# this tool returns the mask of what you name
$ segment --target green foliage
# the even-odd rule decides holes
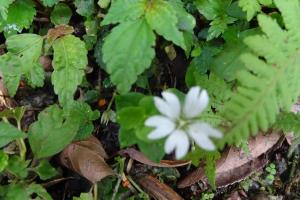
[[[93,111],[91,109],[89,105],[85,103],[81,102],[74,102],[72,106],[71,112],[71,116],[75,116],[79,118],[80,124],[78,131],[74,139],[75,140],[83,140],[88,138],[91,136],[93,129],[94,131],[94,126],[92,122],[97,119],[98,119],[100,115],[98,111],[97,110]]]
[[[239,0],[239,5],[247,14],[247,20],[250,21],[256,14],[257,13],[261,11],[261,6],[270,6],[272,4],[272,0]]]
[[[15,127],[14,126],[4,122],[0,122],[0,147],[2,147],[6,145],[10,142],[16,140],[16,139],[25,138],[25,134],[23,133]]]
[[[48,6],[49,7],[53,6],[59,2],[59,0],[41,0],[44,6]]]
[[[187,50],[184,33],[181,29],[187,29],[190,31],[194,28],[195,22],[193,18],[183,8],[181,2],[176,0],[168,1],[157,0],[149,2],[145,0],[128,0],[124,1],[114,1],[108,13],[102,22],[102,25],[107,25],[113,23],[121,23],[116,27],[114,28],[109,35],[105,38],[102,50],[103,54],[103,60],[106,65],[106,70],[111,76],[112,82],[117,85],[118,92],[124,93],[130,91],[131,85],[137,81],[137,76],[146,70],[150,66],[151,62],[155,55],[153,47],[155,43],[155,36],[153,31],[186,50]],[[126,51],[129,47],[130,51]]]
[[[9,158],[7,154],[2,151],[0,151],[0,172],[1,172],[5,169],[8,164],[8,162]]]
[[[218,74],[219,76],[224,78],[229,81],[235,80],[237,75],[238,71],[242,70],[246,68],[245,65],[240,58],[241,54],[247,53],[251,51],[248,46],[244,43],[244,39],[249,36],[254,35],[260,33],[258,29],[249,29],[245,31],[241,32],[236,28],[230,28],[224,33],[224,37],[226,42],[224,46],[222,51],[218,55],[214,57],[212,62],[210,68]]]
[[[191,160],[193,165],[197,166],[202,162],[206,163],[205,164],[205,174],[212,188],[216,188],[215,180],[216,172],[216,162],[220,157],[220,153],[218,152],[210,152],[204,151],[201,149],[197,147],[196,147],[186,155],[185,159],[187,160]]]
[[[120,123],[121,127],[119,134],[119,138],[121,147],[130,146],[134,144],[137,144],[141,151],[148,157],[153,160],[157,162],[164,156],[163,145],[163,141],[157,141],[154,143],[147,138],[148,133],[151,129],[144,126],[144,121],[150,116],[157,113],[152,97],[144,96],[139,94],[133,93],[129,93],[125,95],[118,96],[116,100],[117,112],[117,122]]]
[[[5,1],[1,1],[0,4],[0,14],[3,20],[6,20],[7,19],[8,9],[9,5],[13,3],[14,0],[3,0]]]
[[[145,17],[147,21],[147,22],[153,30],[160,35],[161,35],[166,39],[170,41],[184,49],[186,49],[185,43],[184,40],[183,33],[179,31],[177,26],[178,20],[176,13],[171,4],[166,1],[155,1],[152,3],[148,3],[146,10]]]
[[[0,17],[0,31],[4,31],[4,32],[6,36],[13,35],[17,33],[20,33],[24,28],[28,29],[30,26],[36,13],[35,6],[32,0],[15,0],[9,7],[7,11],[7,18],[2,20]]]
[[[300,135],[300,116],[299,114],[289,113],[281,113],[278,117],[275,124],[274,123],[274,127],[282,130],[287,133],[288,132],[293,132],[298,135],[299,133]]]
[[[94,0],[75,0],[74,3],[76,7],[77,7],[76,12],[82,16],[87,17],[89,17],[94,14],[95,10]]]
[[[10,157],[6,169],[9,173],[13,174],[13,175],[23,179],[27,177],[28,173],[28,171],[27,167],[29,166],[30,160],[25,161],[23,160],[18,156],[13,155],[15,156]]]
[[[132,84],[137,80],[137,76],[150,66],[151,62],[154,57],[155,53],[152,47],[155,42],[155,36],[145,19],[140,19],[132,22],[131,21],[125,22],[118,26],[113,29],[111,34],[106,37],[103,47],[103,60],[107,65],[107,72],[111,75],[110,77],[112,82],[117,85],[117,90],[123,93],[129,91]],[[130,51],[126,50],[130,47]]]
[[[231,24],[237,20],[233,17],[229,16],[226,11],[229,7],[231,4],[231,0],[196,0],[195,3],[199,11],[207,20],[211,21],[210,24],[210,28],[208,29],[208,33],[207,40],[210,40],[219,36],[227,29],[229,24]]]
[[[39,62],[39,58],[42,52],[43,40],[41,36],[34,34],[20,34],[9,37],[6,41],[8,52],[7,54],[0,56],[0,69],[4,76],[4,81],[7,86],[10,95],[14,96],[18,88],[21,77],[22,75],[32,87],[38,87],[43,86],[44,80],[44,72],[42,67]]]
[[[276,166],[272,163],[268,165],[265,170],[267,174],[265,178],[265,180],[267,183],[267,184],[271,185],[274,181],[276,173],[277,173]]]
[[[68,24],[72,15],[72,11],[67,4],[63,3],[57,3],[59,4],[55,5],[54,9],[51,14],[51,22],[56,25],[64,24]]]
[[[91,194],[87,193],[82,193],[81,192],[80,197],[73,197],[73,200],[93,200],[93,198]]]
[[[245,63],[246,69],[240,72],[238,76],[238,80],[240,84],[235,94],[227,104],[224,111],[225,117],[231,122],[231,126],[226,130],[226,134],[222,144],[227,143],[231,144],[243,141],[250,135],[255,135],[259,129],[266,130],[271,124],[275,122],[276,117],[280,110],[289,111],[293,103],[296,102],[298,95],[300,94],[299,81],[295,76],[300,73],[298,54],[299,42],[300,38],[299,33],[298,20],[300,8],[298,0],[286,1],[275,0],[275,4],[281,12],[285,22],[286,30],[281,29],[276,21],[265,15],[258,15],[258,22],[264,34],[247,37],[245,40],[246,43],[254,53],[246,53],[241,56],[242,61]]]
[[[4,192],[0,192],[0,196],[7,200],[30,200],[32,199],[31,195],[36,194],[38,197],[34,199],[52,200],[51,196],[50,196],[44,188],[40,185],[34,183],[30,184],[16,184],[14,183],[9,185],[0,187],[0,191],[2,190]]]
[[[34,122],[30,127],[28,135],[30,145],[34,154],[37,158],[41,158],[50,156],[55,154],[59,152],[67,145],[71,142],[76,135],[80,125],[79,123],[80,121],[79,117],[75,115],[71,115],[67,112],[61,109],[56,105],[54,105],[47,108],[40,113],[38,117],[38,121]]]
[[[38,166],[37,166],[35,170],[37,174],[38,174],[41,179],[42,180],[46,180],[51,178],[58,174],[55,168],[52,167],[50,163],[46,160],[41,160]]]
[[[83,81],[84,71],[88,63],[87,58],[87,51],[83,42],[78,38],[72,35],[67,35],[56,40],[53,45],[54,54],[54,58],[53,63],[54,71],[52,75],[52,82],[54,86],[55,93],[58,94],[61,105],[67,105],[73,102],[73,96],[76,90],[78,85]]]

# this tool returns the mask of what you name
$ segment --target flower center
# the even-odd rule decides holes
[[[176,128],[178,129],[185,130],[191,122],[191,120],[188,120],[183,118],[179,118],[176,122],[176,126],[177,124]]]

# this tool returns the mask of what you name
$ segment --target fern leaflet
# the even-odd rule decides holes
[[[264,34],[252,36],[245,38],[245,42],[254,53],[246,53],[241,56],[241,60],[245,63],[246,69],[239,73],[238,78],[240,85],[237,89],[236,93],[225,107],[224,116],[232,123],[228,130],[226,135],[221,145],[222,146],[226,143],[230,144],[237,143],[247,139],[250,134],[255,135],[259,129],[267,130],[272,123],[274,123],[278,114],[282,110],[289,111],[292,105],[296,100],[300,92],[300,80],[298,77],[300,74],[300,61],[299,57],[300,53],[300,6],[298,0],[288,0],[290,1],[275,0],[276,5],[282,14],[285,24],[285,30],[280,27],[275,20],[265,15],[258,15],[258,22]]]

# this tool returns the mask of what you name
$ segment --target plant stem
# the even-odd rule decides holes
[[[21,138],[22,139],[17,139],[17,143],[19,148],[20,154],[21,159],[24,160],[26,159],[26,154],[27,150],[26,145],[23,139]],[[22,131],[21,124],[21,122],[19,121],[17,121],[17,126],[20,131]]]
[[[98,199],[98,187],[97,183],[95,184],[94,185],[93,190],[94,192],[93,199],[96,200]]]

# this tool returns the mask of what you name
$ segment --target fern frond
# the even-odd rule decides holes
[[[286,29],[282,29],[275,20],[268,16],[262,15],[258,15],[258,22],[264,34],[252,36],[245,39],[245,43],[249,46],[253,53],[242,54],[241,59],[246,64],[246,70],[241,71],[238,76],[240,84],[235,94],[225,107],[224,115],[231,123],[226,135],[221,145],[222,147],[225,143],[232,144],[236,144],[246,139],[251,135],[255,135],[259,129],[266,130],[274,123],[278,114],[282,110],[288,112],[300,93],[300,34],[300,6],[298,0],[291,0],[285,1],[279,0],[275,0],[276,5],[282,14],[285,23]]]

